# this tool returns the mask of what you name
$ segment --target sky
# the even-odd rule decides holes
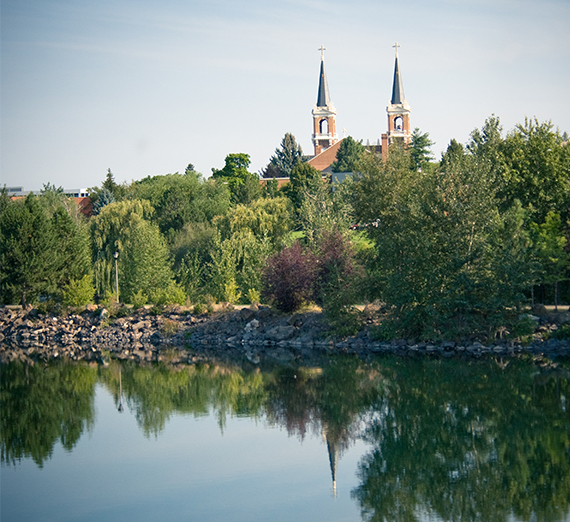
[[[390,100],[394,63],[394,43],[398,41],[401,77],[411,111],[411,125],[429,133],[437,160],[452,138],[462,143],[493,114],[500,118],[505,134],[529,117],[552,122],[555,128],[570,132],[570,0],[350,0],[2,0],[0,8],[0,184],[38,191],[48,182],[67,189],[100,186],[110,168],[117,182],[128,182],[146,177],[184,171],[189,162],[207,178],[213,168],[222,168],[227,153],[248,153],[251,158],[250,172],[263,170],[287,131],[294,135],[306,154],[312,154],[312,114],[317,96],[321,45],[326,46],[325,63],[331,99],[337,110],[337,131],[374,144],[387,129],[386,107]]]

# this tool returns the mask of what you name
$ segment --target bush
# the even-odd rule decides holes
[[[263,295],[273,302],[276,308],[281,311],[287,313],[297,310],[304,303],[312,298],[315,280],[316,257],[310,252],[302,250],[300,243],[296,242],[268,259],[263,275],[264,291]]]
[[[133,295],[131,299],[131,303],[135,309],[141,308],[144,305],[148,303],[148,296],[141,290],[140,290],[133,294]]]
[[[150,300],[153,304],[158,305],[177,304],[184,305],[186,301],[186,295],[183,289],[177,284],[172,282],[165,288],[155,289],[150,295]]]
[[[95,289],[93,283],[93,279],[91,275],[85,275],[84,277],[78,280],[73,279],[67,284],[62,293],[62,305],[69,306],[78,307],[93,303],[95,294]]]

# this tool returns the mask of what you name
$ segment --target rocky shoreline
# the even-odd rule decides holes
[[[327,329],[319,312],[308,312],[284,316],[265,306],[253,306],[238,310],[228,307],[209,314],[194,314],[182,307],[174,307],[157,315],[157,310],[146,306],[138,310],[123,308],[111,318],[108,309],[91,305],[79,313],[64,315],[42,314],[37,309],[23,310],[18,307],[0,307],[0,362],[5,363],[16,360],[32,363],[63,358],[108,364],[110,359],[130,360],[138,362],[167,362],[173,364],[194,364],[216,358],[247,360],[254,365],[266,360],[281,364],[304,363],[324,355],[341,354],[353,354],[364,358],[381,354],[394,354],[408,357],[479,358],[485,356],[512,357],[527,353],[552,359],[570,356],[570,340],[547,339],[547,333],[570,321],[570,313],[534,317],[537,327],[530,343],[524,344],[511,339],[485,344],[475,340],[461,343],[446,341],[432,344],[410,340],[378,341],[373,338],[371,320],[356,336],[345,339],[327,338]]]

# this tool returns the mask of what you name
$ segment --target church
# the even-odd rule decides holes
[[[325,71],[324,54],[326,48],[321,45],[319,49],[321,53],[320,73],[317,100],[312,112],[313,120],[313,128],[312,141],[314,148],[314,156],[307,162],[325,175],[331,173],[331,165],[336,159],[336,155],[343,138],[339,139],[336,128],[336,110],[331,100]],[[395,63],[391,99],[387,109],[387,117],[388,121],[387,132],[382,134],[378,144],[368,147],[387,159],[389,144],[398,139],[408,144],[411,138],[410,115],[411,109],[404,95],[403,83],[400,72],[398,50],[400,46],[396,41],[395,46]]]

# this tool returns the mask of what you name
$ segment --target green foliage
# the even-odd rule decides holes
[[[352,220],[352,208],[349,197],[344,189],[346,187],[352,187],[352,178],[347,178],[341,183],[335,184],[335,190],[331,189],[330,178],[325,181],[319,179],[312,182],[302,196],[301,203],[298,213],[298,220],[300,227],[309,243],[317,239],[322,234],[339,230],[348,230]]]
[[[270,164],[275,168],[278,173],[277,177],[289,177],[293,169],[302,162],[303,153],[300,145],[296,141],[294,136],[287,132],[282,140],[280,147],[275,150],[275,154],[270,159]]]
[[[92,219],[92,242],[96,287],[100,296],[114,289],[114,263],[113,252],[117,251],[121,254],[118,261],[120,294],[122,301],[129,302],[136,293],[141,291],[150,297],[152,292],[167,291],[173,281],[173,274],[170,266],[169,253],[166,243],[157,226],[152,224],[147,219],[152,215],[152,208],[147,201],[132,200],[113,203],[103,208],[100,214]]]
[[[336,161],[331,164],[332,172],[338,173],[341,172],[354,172],[358,170],[358,166],[363,157],[366,150],[361,141],[356,141],[350,135],[341,141],[336,157]]]
[[[412,168],[419,171],[425,169],[426,164],[434,157],[430,149],[434,142],[429,137],[429,133],[421,133],[420,128],[415,128],[412,133],[410,142],[408,146],[409,148],[410,157],[412,164]]]
[[[237,205],[231,213],[217,220],[216,224],[222,232],[224,238],[230,237],[234,234],[249,230],[258,240],[269,239],[274,247],[278,248],[289,233],[293,225],[289,200],[283,197],[270,198],[261,198],[247,205]]]
[[[248,168],[250,163],[250,158],[248,154],[240,153],[228,154],[225,159],[225,166],[221,169],[212,169],[214,179],[228,185],[231,195],[231,201],[235,204],[246,204],[250,203],[261,196],[261,188],[259,182],[259,177],[255,174],[248,172]]]
[[[500,321],[505,310],[522,302],[522,290],[529,287],[529,262],[523,212],[519,205],[502,214],[499,213],[489,165],[470,156],[446,166],[446,170],[423,173],[410,169],[407,152],[393,149],[386,164],[370,157],[356,184],[356,211],[360,222],[379,225],[369,226],[368,231],[375,243],[383,290],[381,297],[394,311],[394,319],[402,335],[432,338],[440,336],[443,331],[460,333],[475,328],[488,327],[496,321]]]
[[[71,280],[64,289],[62,293],[62,305],[69,306],[78,307],[93,303],[95,294],[95,290],[93,282],[93,277],[90,275],[85,275],[84,277],[78,280]]]
[[[566,249],[567,240],[562,225],[560,215],[552,211],[546,214],[545,222],[539,225],[535,223],[530,224],[531,231],[533,242],[533,251],[540,263],[540,267],[541,282],[554,285],[555,305],[558,306],[558,284],[563,281],[568,279],[568,271],[570,268],[570,255]]]
[[[131,304],[133,305],[134,309],[138,309],[145,305],[149,302],[149,299],[147,295],[141,290],[139,290],[132,295],[131,300]]]
[[[316,169],[307,163],[299,163],[292,171],[290,177],[290,182],[282,190],[291,201],[294,209],[298,213],[305,195],[311,191],[319,182],[322,183],[322,174]]]
[[[564,215],[570,206],[570,147],[563,145],[563,139],[559,132],[554,130],[551,122],[539,123],[537,119],[525,119],[524,124],[518,126],[506,137],[502,150],[505,166],[502,172],[502,180],[500,194],[507,205],[517,198],[529,212],[532,220],[538,223],[544,222],[548,213],[553,212]]]
[[[6,201],[0,214],[0,285],[3,302],[8,303],[19,301],[25,306],[28,302],[36,300],[41,295],[58,294],[62,288],[72,280],[83,277],[89,270],[89,260],[86,237],[83,232],[62,206],[54,207],[49,213],[41,198],[31,194],[24,200]]]
[[[555,331],[551,333],[551,337],[557,339],[562,340],[566,340],[570,339],[570,323],[566,323],[563,325]]]
[[[183,289],[178,284],[171,280],[166,287],[152,289],[149,293],[149,301],[160,306],[172,304],[184,305],[187,297]]]
[[[230,193],[226,185],[209,180],[204,182],[199,174],[192,170],[188,170],[184,175],[178,173],[145,178],[132,184],[129,190],[130,195],[134,199],[148,200],[154,209],[152,220],[167,237],[172,242],[176,241],[177,234],[187,225],[201,223],[210,223],[215,216],[225,214],[230,207]]]

